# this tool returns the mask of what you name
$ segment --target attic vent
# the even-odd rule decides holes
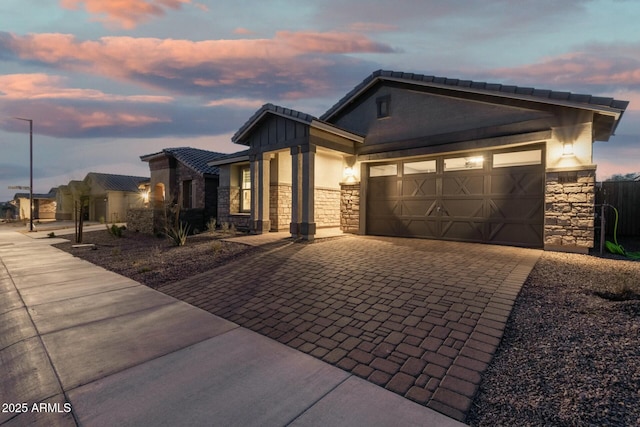
[[[376,100],[377,108],[377,118],[381,118],[388,117],[390,114],[390,95],[385,95],[387,96],[382,96],[377,98]]]

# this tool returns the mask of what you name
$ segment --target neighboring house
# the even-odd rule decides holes
[[[128,209],[143,207],[146,201],[149,178],[145,177],[109,174],[89,172],[82,181],[70,181],[68,185],[58,186],[58,209],[56,213],[56,220],[70,220],[75,218],[73,211],[79,207],[82,201],[86,207],[85,219],[91,221],[110,222],[125,222]]]
[[[312,240],[318,227],[340,226],[345,232],[489,243],[582,252],[593,246],[595,165],[592,161],[592,142],[610,140],[629,102],[587,95],[377,70],[318,119],[307,114],[269,104],[262,107],[232,137],[233,142],[249,147],[248,151],[209,163],[220,168],[219,218],[244,219],[256,233],[289,228],[292,235]]]
[[[150,173],[150,190],[149,201],[151,205],[157,208],[169,204],[176,204],[180,206],[182,219],[191,225],[191,229],[202,231],[210,218],[215,218],[217,214],[219,171],[217,167],[207,164],[211,161],[227,155],[220,153],[187,147],[168,148],[156,153],[141,156],[141,160],[149,163]]]
[[[56,197],[57,189],[53,187],[47,194],[39,193],[33,193],[33,208],[34,220],[47,219],[55,219],[56,207]],[[19,219],[24,220],[29,220],[31,215],[30,204],[30,193],[15,193],[13,203],[15,205],[18,212]]]

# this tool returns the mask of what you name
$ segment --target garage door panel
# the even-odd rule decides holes
[[[419,175],[410,175],[410,177],[402,180],[402,188],[401,195],[404,197],[422,197],[436,194],[436,177],[432,174],[425,176]]]
[[[449,195],[465,194],[474,195],[483,195],[485,192],[484,176],[480,175],[476,175],[476,171],[472,176],[463,172],[445,172],[445,173],[442,179],[442,195]]]
[[[367,195],[366,222],[367,233],[383,235],[421,237],[462,241],[491,243],[541,248],[543,240],[544,214],[544,163],[508,166],[503,163],[494,168],[490,161],[481,168],[473,169],[444,170],[444,161],[448,156],[444,155],[429,159],[413,159],[397,162],[397,176],[376,177],[370,178]],[[416,169],[402,167],[408,162],[412,163],[430,161],[430,173],[412,173]],[[481,153],[485,159],[491,158],[492,152]],[[544,149],[540,147],[539,157],[544,160]],[[519,150],[513,151],[515,159],[519,154]],[[513,153],[501,149],[498,153]]]
[[[411,199],[409,200],[405,199],[403,203],[403,215],[413,217],[427,217],[433,215],[437,212],[437,200],[434,198],[422,198],[418,199]]]
[[[493,243],[509,245],[524,246],[537,246],[542,239],[541,231],[536,225],[532,224],[508,223],[495,223],[490,225],[490,239]]]
[[[456,240],[474,242],[482,242],[486,240],[483,232],[484,222],[477,222],[462,220],[455,221],[442,221],[442,238],[452,240]]]
[[[532,171],[531,172],[507,174],[492,174],[490,181],[490,195],[508,195],[512,196],[527,195],[543,195],[543,178],[540,174],[540,170],[536,173]]]
[[[374,195],[379,195],[384,198],[395,197],[397,196],[397,179],[394,175],[394,177],[382,177],[370,178],[369,183],[369,191]]]
[[[439,237],[437,232],[438,228],[438,221],[434,220],[423,219],[419,220],[408,220],[404,222],[405,229],[410,236],[429,238],[435,238]]]
[[[441,207],[440,212],[443,217],[456,217],[480,219],[484,218],[484,199],[480,198],[467,198],[465,199],[445,199],[441,201]]]
[[[504,221],[510,220],[513,221],[518,221],[530,219],[538,219],[543,212],[543,202],[538,198],[520,198],[516,200],[512,198],[506,198],[492,198],[489,208],[489,218],[496,220],[497,219]]]

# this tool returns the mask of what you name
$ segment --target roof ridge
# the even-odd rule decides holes
[[[237,142],[237,139],[248,129],[254,124],[254,122],[268,112],[272,112],[284,116],[290,117],[310,123],[312,121],[317,119],[315,116],[293,109],[276,105],[272,103],[266,103],[255,112],[238,130],[231,138],[232,142]]]
[[[584,94],[527,87],[521,87],[514,85],[506,85],[498,83],[492,83],[462,79],[442,77],[420,74],[393,71],[380,69],[375,71],[358,84],[320,117],[324,122],[343,107],[345,103],[376,80],[399,79],[409,82],[421,82],[487,91],[491,92],[523,95],[543,99],[566,101],[582,104],[614,108],[624,110],[630,102],[607,97],[601,97]]]

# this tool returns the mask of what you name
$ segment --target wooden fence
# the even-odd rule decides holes
[[[640,236],[640,181],[606,181],[598,184],[596,191],[596,209],[598,216],[600,213],[600,205],[606,203],[615,207],[618,211],[619,216],[617,232],[619,236]],[[606,231],[608,236],[613,234],[613,229],[615,221],[615,214],[613,209],[609,208],[605,208]],[[599,227],[599,221],[597,221],[595,226]]]

